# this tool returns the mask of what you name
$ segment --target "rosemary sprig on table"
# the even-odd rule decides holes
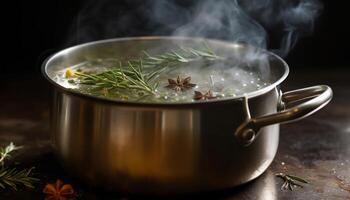
[[[17,190],[17,186],[20,185],[31,188],[34,188],[33,184],[39,180],[39,179],[32,177],[31,176],[31,175],[33,168],[28,169],[18,170],[14,168],[9,168],[5,166],[5,162],[4,162],[6,159],[11,157],[12,152],[21,148],[20,146],[16,146],[11,142],[9,145],[4,148],[0,148],[0,188],[5,189],[7,185],[11,187],[15,190]]]
[[[294,187],[299,186],[297,187],[302,187],[304,186],[300,184],[302,183],[307,184],[309,183],[306,179],[293,175],[283,173],[279,173],[275,175],[280,178],[284,181],[282,186],[281,189],[283,190],[288,189],[292,191],[293,191]]]
[[[4,167],[0,169],[0,187],[3,189],[5,189],[7,185],[8,186],[12,187],[15,190],[17,190],[17,186],[20,185],[22,185],[29,188],[34,188],[34,186],[33,184],[38,181],[39,181],[39,179],[32,177],[31,176],[31,175],[33,168],[20,170],[18,171],[17,169],[13,168],[9,169]]]
[[[16,146],[11,142],[9,145],[4,148],[0,148],[0,165],[3,166],[4,164],[5,159],[9,158],[11,156],[10,153],[17,150],[21,148],[20,146]]]

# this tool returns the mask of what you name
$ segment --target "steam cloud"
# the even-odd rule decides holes
[[[317,0],[196,0],[185,1],[167,0],[153,0],[131,1],[130,5],[121,10],[121,4],[116,5],[114,0],[106,1],[92,1],[78,14],[73,31],[75,38],[68,43],[77,42],[83,42],[107,38],[124,36],[149,35],[164,35],[189,36],[213,38],[237,42],[247,43],[260,48],[269,49],[282,56],[286,56],[296,43],[297,39],[312,33],[315,19],[318,17],[323,7],[321,3]],[[271,50],[268,42],[270,38],[267,30],[274,30],[280,37],[279,45]]]

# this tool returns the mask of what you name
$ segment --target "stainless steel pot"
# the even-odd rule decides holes
[[[58,71],[87,60],[101,58],[129,58],[137,56],[143,50],[162,51],[173,44],[184,43],[188,45],[201,43],[201,39],[195,38],[160,37],[140,37],[105,40],[80,45],[66,49],[49,58],[43,65],[43,74],[54,87],[55,91],[52,107],[52,118],[51,131],[56,152],[69,172],[90,184],[99,185],[120,191],[135,193],[160,194],[191,192],[229,188],[253,180],[265,171],[272,161],[276,153],[279,139],[279,123],[290,122],[304,117],[316,111],[328,103],[332,97],[332,91],[328,86],[322,85],[281,93],[279,85],[287,76],[289,70],[287,64],[280,58],[272,53],[241,44],[236,44],[213,40],[205,40],[215,50],[243,54],[252,48],[267,55],[270,63],[269,78],[272,84],[262,89],[242,96],[217,101],[174,104],[161,104],[126,102],[102,99],[81,94],[65,89],[53,80]]]

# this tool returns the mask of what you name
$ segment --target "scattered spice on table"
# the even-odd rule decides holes
[[[43,190],[43,192],[46,196],[45,195],[45,200],[71,200],[76,199],[77,195],[73,188],[71,184],[66,184],[62,181],[58,179],[55,183],[48,183]]]
[[[297,176],[283,173],[279,173],[275,175],[280,178],[284,181],[281,187],[282,190],[284,190],[288,189],[292,191],[293,191],[295,187],[301,187],[302,189],[303,185],[301,184],[308,184],[309,182],[304,178]]]

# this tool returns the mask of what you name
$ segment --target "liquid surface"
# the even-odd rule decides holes
[[[227,62],[212,62],[204,64],[200,62],[193,64],[189,66],[185,64],[167,69],[158,74],[151,83],[158,83],[154,94],[149,94],[131,89],[115,89],[97,88],[92,85],[87,85],[79,83],[81,78],[73,75],[68,77],[67,70],[72,72],[81,71],[85,73],[99,73],[107,71],[114,68],[119,61],[115,59],[102,59],[98,60],[80,63],[74,66],[70,66],[58,73],[54,79],[57,83],[66,88],[78,91],[82,93],[109,99],[144,102],[185,102],[208,101],[225,98],[230,98],[246,94],[263,88],[271,84],[257,73],[253,72],[251,68],[227,64]],[[190,83],[196,86],[181,89],[172,87],[169,87],[169,79],[183,81],[186,77],[190,77]],[[152,68],[146,68],[145,72],[152,71]],[[204,98],[197,98],[200,92]]]

